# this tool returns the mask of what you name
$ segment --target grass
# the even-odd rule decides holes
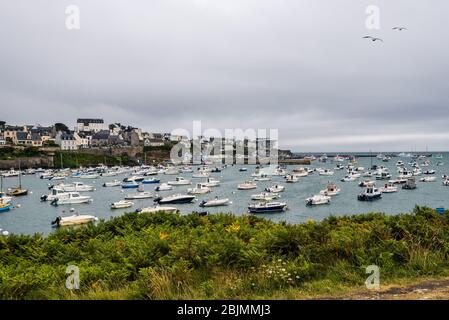
[[[163,213],[151,214],[131,213],[82,228],[64,228],[46,237],[40,235],[14,235],[0,238],[0,299],[292,299],[334,296],[363,290],[366,277],[366,266],[374,264],[380,267],[382,285],[399,282],[412,282],[421,279],[444,277],[449,275],[449,213],[439,214],[430,208],[417,207],[412,213],[392,216],[377,213],[329,218],[321,222],[310,222],[295,225],[272,222],[252,216],[237,217],[229,214],[210,215],[205,217],[194,215],[183,216]],[[67,265],[77,265],[80,271],[80,290],[69,290],[65,288]]]

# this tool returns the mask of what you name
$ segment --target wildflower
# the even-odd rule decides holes
[[[160,232],[159,234],[159,238],[162,240],[166,239],[168,237],[168,233],[164,232]]]

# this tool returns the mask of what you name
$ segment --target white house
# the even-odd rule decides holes
[[[55,143],[60,146],[61,150],[78,150],[79,147],[78,142],[76,136],[75,138],[76,133],[68,133],[60,131],[61,132],[58,132],[55,139]]]
[[[77,123],[75,128],[76,132],[80,132],[84,131],[89,132],[98,132],[104,130],[105,128],[104,120],[102,119],[77,119]]]

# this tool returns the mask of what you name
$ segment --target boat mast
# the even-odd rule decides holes
[[[21,162],[19,158],[19,189],[23,188],[22,187],[21,182]]]

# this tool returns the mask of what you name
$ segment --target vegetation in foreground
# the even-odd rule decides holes
[[[183,216],[163,213],[151,214],[130,213],[98,224],[82,228],[62,229],[46,237],[38,234],[33,236],[15,235],[0,238],[0,298],[5,299],[192,299],[303,298],[329,295],[364,287],[366,266],[374,264],[380,267],[382,283],[403,279],[414,279],[447,276],[449,272],[448,256],[449,250],[449,212],[438,214],[433,209],[418,207],[412,213],[394,216],[378,213],[330,218],[318,223],[311,221],[300,225],[278,224],[252,216],[238,217],[224,214],[201,217],[196,215]],[[77,265],[80,271],[80,290],[65,289],[67,265]]]

